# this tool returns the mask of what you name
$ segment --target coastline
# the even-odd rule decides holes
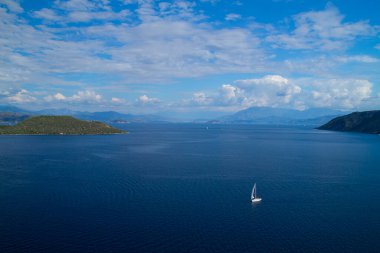
[[[113,133],[95,134],[1,134],[0,132],[0,136],[87,136],[108,135],[118,135],[129,134],[129,132],[125,132],[123,133]]]

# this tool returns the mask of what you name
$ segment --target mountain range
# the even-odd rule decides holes
[[[341,111],[328,109],[310,109],[302,111],[291,109],[264,107],[252,107],[247,109],[239,111],[233,114],[209,120],[193,121],[193,123],[233,124],[255,124],[278,125],[308,125],[315,126],[323,124],[338,116],[343,115],[347,113]],[[36,111],[31,111],[12,106],[0,106],[0,123],[5,124],[14,124],[30,116],[47,115],[58,115],[72,116],[84,120],[96,120],[111,124],[124,123],[152,123],[175,122],[180,122],[177,120],[155,115],[143,115],[127,114],[113,111],[95,112],[74,111],[67,109],[48,109]]]
[[[17,107],[0,105],[0,123],[3,124],[12,125],[17,123],[29,117],[34,116],[44,115],[57,116],[72,116],[84,120],[95,120],[104,122],[109,123],[138,123],[167,122],[164,118],[154,115],[144,115],[126,114],[113,111],[96,112],[92,112],[74,111],[64,108],[60,109],[48,109],[35,111],[31,111],[27,110]]]
[[[250,107],[250,108],[243,110],[237,112],[231,115],[225,116],[212,121],[212,123],[239,124],[256,124],[279,125],[321,125],[338,116],[345,114],[345,112],[337,110],[327,109],[318,109],[320,108],[308,109],[303,111],[291,109],[276,108],[266,107]]]

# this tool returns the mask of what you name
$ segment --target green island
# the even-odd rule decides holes
[[[70,116],[35,116],[27,119],[13,126],[0,126],[0,134],[15,135],[93,135],[112,134],[116,134],[127,133],[127,131],[122,130],[114,128],[108,125],[98,121],[88,121],[80,120]]]
[[[380,110],[375,110],[373,111],[355,112],[350,114],[332,119],[331,121],[317,128],[318,129],[323,130],[340,131],[357,132],[375,134],[380,134]]]

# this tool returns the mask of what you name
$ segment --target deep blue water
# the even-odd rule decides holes
[[[229,126],[211,125],[207,131],[204,125],[125,125],[131,132],[127,135],[93,136],[0,136],[0,252],[240,252],[380,252],[380,136],[373,135],[319,131],[313,129],[248,126]],[[255,181],[263,201],[253,206],[250,201],[251,189]]]

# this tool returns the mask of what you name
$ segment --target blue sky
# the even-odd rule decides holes
[[[117,0],[56,0],[34,1],[0,0],[0,103],[34,109],[59,108],[93,111],[113,110],[132,113],[164,113],[196,117],[226,114],[253,106],[263,106],[300,109],[317,108],[330,108],[348,110],[379,109],[380,102],[380,1],[366,0],[313,1],[309,0],[260,0],[242,1],[207,0],[189,1]]]

